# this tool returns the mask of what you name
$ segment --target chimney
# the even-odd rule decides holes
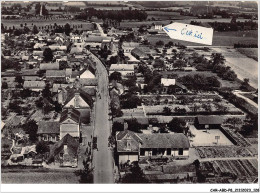
[[[128,128],[128,123],[126,122],[124,122],[124,130],[127,130]]]
[[[79,99],[80,93],[76,92],[75,95],[75,100],[74,98],[75,102],[74,100],[75,107],[79,107]]]

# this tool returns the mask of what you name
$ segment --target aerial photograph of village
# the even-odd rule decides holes
[[[172,184],[258,184],[258,1],[252,1],[45,1],[1,1],[1,184]],[[212,42],[208,44],[195,42],[203,39],[207,30],[213,30]],[[200,36],[190,29],[204,29]],[[179,39],[179,28],[184,39]]]

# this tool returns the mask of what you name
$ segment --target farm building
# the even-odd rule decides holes
[[[181,133],[169,134],[170,133],[150,134],[135,133],[129,130],[125,130],[117,133],[116,136],[117,152],[119,160],[119,163],[125,163],[129,161],[131,162],[135,161],[139,161],[140,158],[148,157],[152,158],[159,157],[172,157],[178,159],[185,159],[189,157],[189,150],[190,144],[188,139],[185,135]]]
[[[37,131],[39,142],[40,140],[47,141],[55,142],[59,140],[60,126],[59,122],[51,121],[40,121],[38,124],[38,131]]]
[[[212,116],[199,116],[195,118],[195,120],[194,124],[197,129],[220,129],[222,124],[223,124],[223,118],[220,116],[210,115]]]
[[[109,70],[109,74],[112,74],[114,72],[119,72],[123,75],[121,76],[132,75],[134,74],[134,65],[130,64],[112,64]]]

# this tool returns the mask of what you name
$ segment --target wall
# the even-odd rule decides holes
[[[138,161],[138,155],[119,155],[119,163],[124,163],[128,161],[129,160],[131,161],[129,162]]]

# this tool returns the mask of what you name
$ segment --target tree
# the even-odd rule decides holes
[[[46,48],[43,53],[44,59],[46,62],[49,62],[53,60],[53,53],[51,49],[50,48]]]
[[[212,53],[211,58],[213,66],[218,65],[223,65],[225,63],[225,59],[223,55],[220,53]]]
[[[123,131],[124,129],[124,124],[119,122],[114,122],[112,128],[112,135],[115,135],[117,131]]]
[[[141,132],[142,126],[139,122],[138,122],[136,118],[133,118],[127,121],[128,125],[128,130],[130,130],[134,132],[141,133],[142,131]]]
[[[75,171],[76,176],[80,176],[79,182],[82,183],[93,183],[93,169],[95,169],[91,167],[91,162],[90,151],[89,154],[88,154],[86,159],[84,161],[83,159],[83,163],[84,169],[83,170],[79,170]]]
[[[164,42],[161,40],[160,40],[156,42],[156,46],[160,46],[160,47],[164,45]]]
[[[7,82],[2,82],[2,89],[8,89],[8,85]]]
[[[24,131],[28,134],[29,134],[29,139],[33,142],[37,140],[37,136],[38,126],[35,120],[31,120],[29,121],[22,126]]]
[[[33,28],[32,32],[34,33],[32,34],[38,34],[39,33],[38,29],[36,25],[34,25]]]
[[[55,108],[54,106],[54,110],[58,113],[62,111],[62,105],[59,103],[57,102],[59,101],[55,101],[54,104]]]
[[[20,96],[23,98],[27,98],[31,96],[32,91],[28,89],[24,89],[20,91]]]
[[[122,80],[122,76],[120,72],[114,72],[110,74],[109,79],[110,81],[114,80],[119,82],[120,81]]]
[[[181,69],[187,66],[185,61],[184,61],[180,59],[176,60],[173,64],[173,67],[180,69]]]
[[[170,108],[168,107],[164,107],[163,110],[163,114],[167,116],[170,115],[172,114],[170,113],[172,113]]]
[[[49,83],[47,83],[45,87],[42,91],[42,97],[48,99],[51,97],[51,90],[50,92],[51,87]]]
[[[44,154],[45,152],[49,152],[50,150],[48,143],[48,142],[43,141],[39,141],[36,146],[36,152],[39,154]]]
[[[43,110],[42,108],[44,114],[46,115],[47,114],[54,109],[52,107],[49,103],[45,103],[43,106]]]
[[[179,133],[183,133],[186,125],[186,123],[183,119],[177,118],[173,118],[168,124],[169,130],[171,130],[173,132]]]
[[[64,27],[64,31],[67,36],[70,36],[71,29],[69,24],[67,22]]]
[[[20,83],[18,84],[23,84],[24,81],[21,75],[17,75],[15,78],[15,82]]]
[[[130,169],[130,173],[127,173],[121,180],[122,183],[128,183],[132,184],[141,183],[139,184],[149,183],[149,181],[145,176],[145,175],[142,170],[138,164],[138,162],[133,162],[133,166]]]
[[[241,119],[236,117],[231,117],[233,118],[228,118],[225,122],[225,123],[230,124],[234,127],[232,128],[236,128],[236,126],[242,124],[242,120]]]
[[[250,86],[249,83],[249,79],[248,78],[244,78],[243,82],[241,84],[240,89],[243,90],[248,91]]]

